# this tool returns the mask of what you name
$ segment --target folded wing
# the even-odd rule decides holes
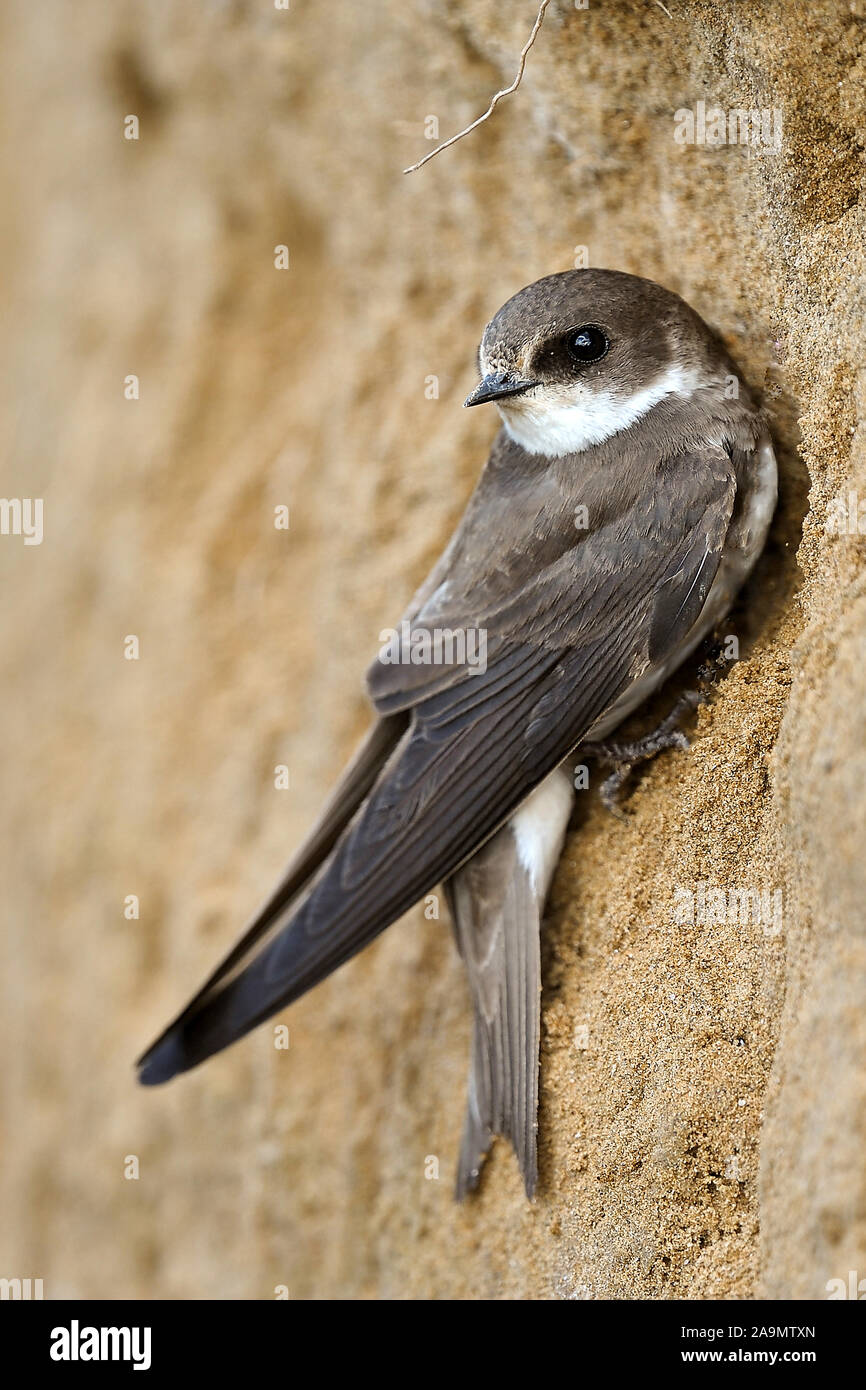
[[[597,718],[640,673],[681,640],[699,614],[716,570],[734,505],[735,481],[730,459],[723,449],[710,448],[648,468],[643,492],[634,491],[592,531],[579,533],[563,515],[562,499],[542,496],[529,540],[520,527],[501,537],[502,565],[511,567],[493,599],[482,584],[467,583],[461,564],[483,519],[470,504],[462,534],[451,547],[453,583],[445,577],[414,619],[482,628],[487,632],[486,668],[374,663],[367,683],[382,722],[338,802],[262,913],[193,1001],[142,1057],[140,1079],[150,1085],[188,1069],[237,1039],[329,974],[471,857],[580,740]]]

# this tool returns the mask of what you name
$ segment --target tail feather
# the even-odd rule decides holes
[[[528,1198],[533,1196],[537,1180],[537,1129],[541,983],[540,972],[540,921],[553,869],[559,855],[572,804],[571,786],[562,772],[556,771],[530,796],[513,818],[449,880],[448,892],[459,948],[466,964],[474,1006],[474,1023],[467,1108],[455,1190],[459,1201],[478,1186],[484,1161],[497,1134],[509,1140],[515,1150]]]

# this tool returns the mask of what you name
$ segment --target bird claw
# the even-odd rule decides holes
[[[607,810],[621,820],[629,819],[621,804],[622,791],[635,766],[654,757],[661,752],[669,749],[690,750],[690,740],[678,726],[681,719],[687,714],[692,712],[708,698],[706,692],[686,691],[675,703],[671,711],[656,729],[636,740],[625,742],[605,741],[584,744],[581,751],[594,758],[602,765],[614,768],[600,788],[600,799]]]

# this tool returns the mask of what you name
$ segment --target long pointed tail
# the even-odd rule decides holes
[[[448,891],[458,942],[467,967],[474,1006],[474,1024],[467,1110],[458,1168],[456,1194],[459,1200],[478,1186],[483,1162],[496,1134],[509,1139],[515,1151],[528,1197],[532,1197],[537,1179],[537,1128],[540,1021],[540,926],[544,903],[570,814],[573,793],[568,778],[558,769],[529,797],[511,819],[449,882]]]

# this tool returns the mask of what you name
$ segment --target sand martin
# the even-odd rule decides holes
[[[544,277],[513,296],[485,328],[479,352],[480,382],[464,404],[495,403],[503,423],[456,533],[366,676],[376,720],[308,838],[236,946],[139,1062],[142,1083],[160,1084],[232,1043],[327,976],[443,881],[469,978],[475,1016],[467,1116],[458,1168],[458,1196],[476,1186],[484,1157],[497,1133],[512,1140],[529,1196],[536,1184],[541,916],[572,808],[572,778],[561,764],[583,742],[604,738],[679,665],[724,615],[763,547],[777,498],[776,462],[761,412],[718,337],[679,296],[647,280],[613,270],[576,270]],[[436,651],[435,633],[484,635],[484,661],[470,661],[465,643]]]

